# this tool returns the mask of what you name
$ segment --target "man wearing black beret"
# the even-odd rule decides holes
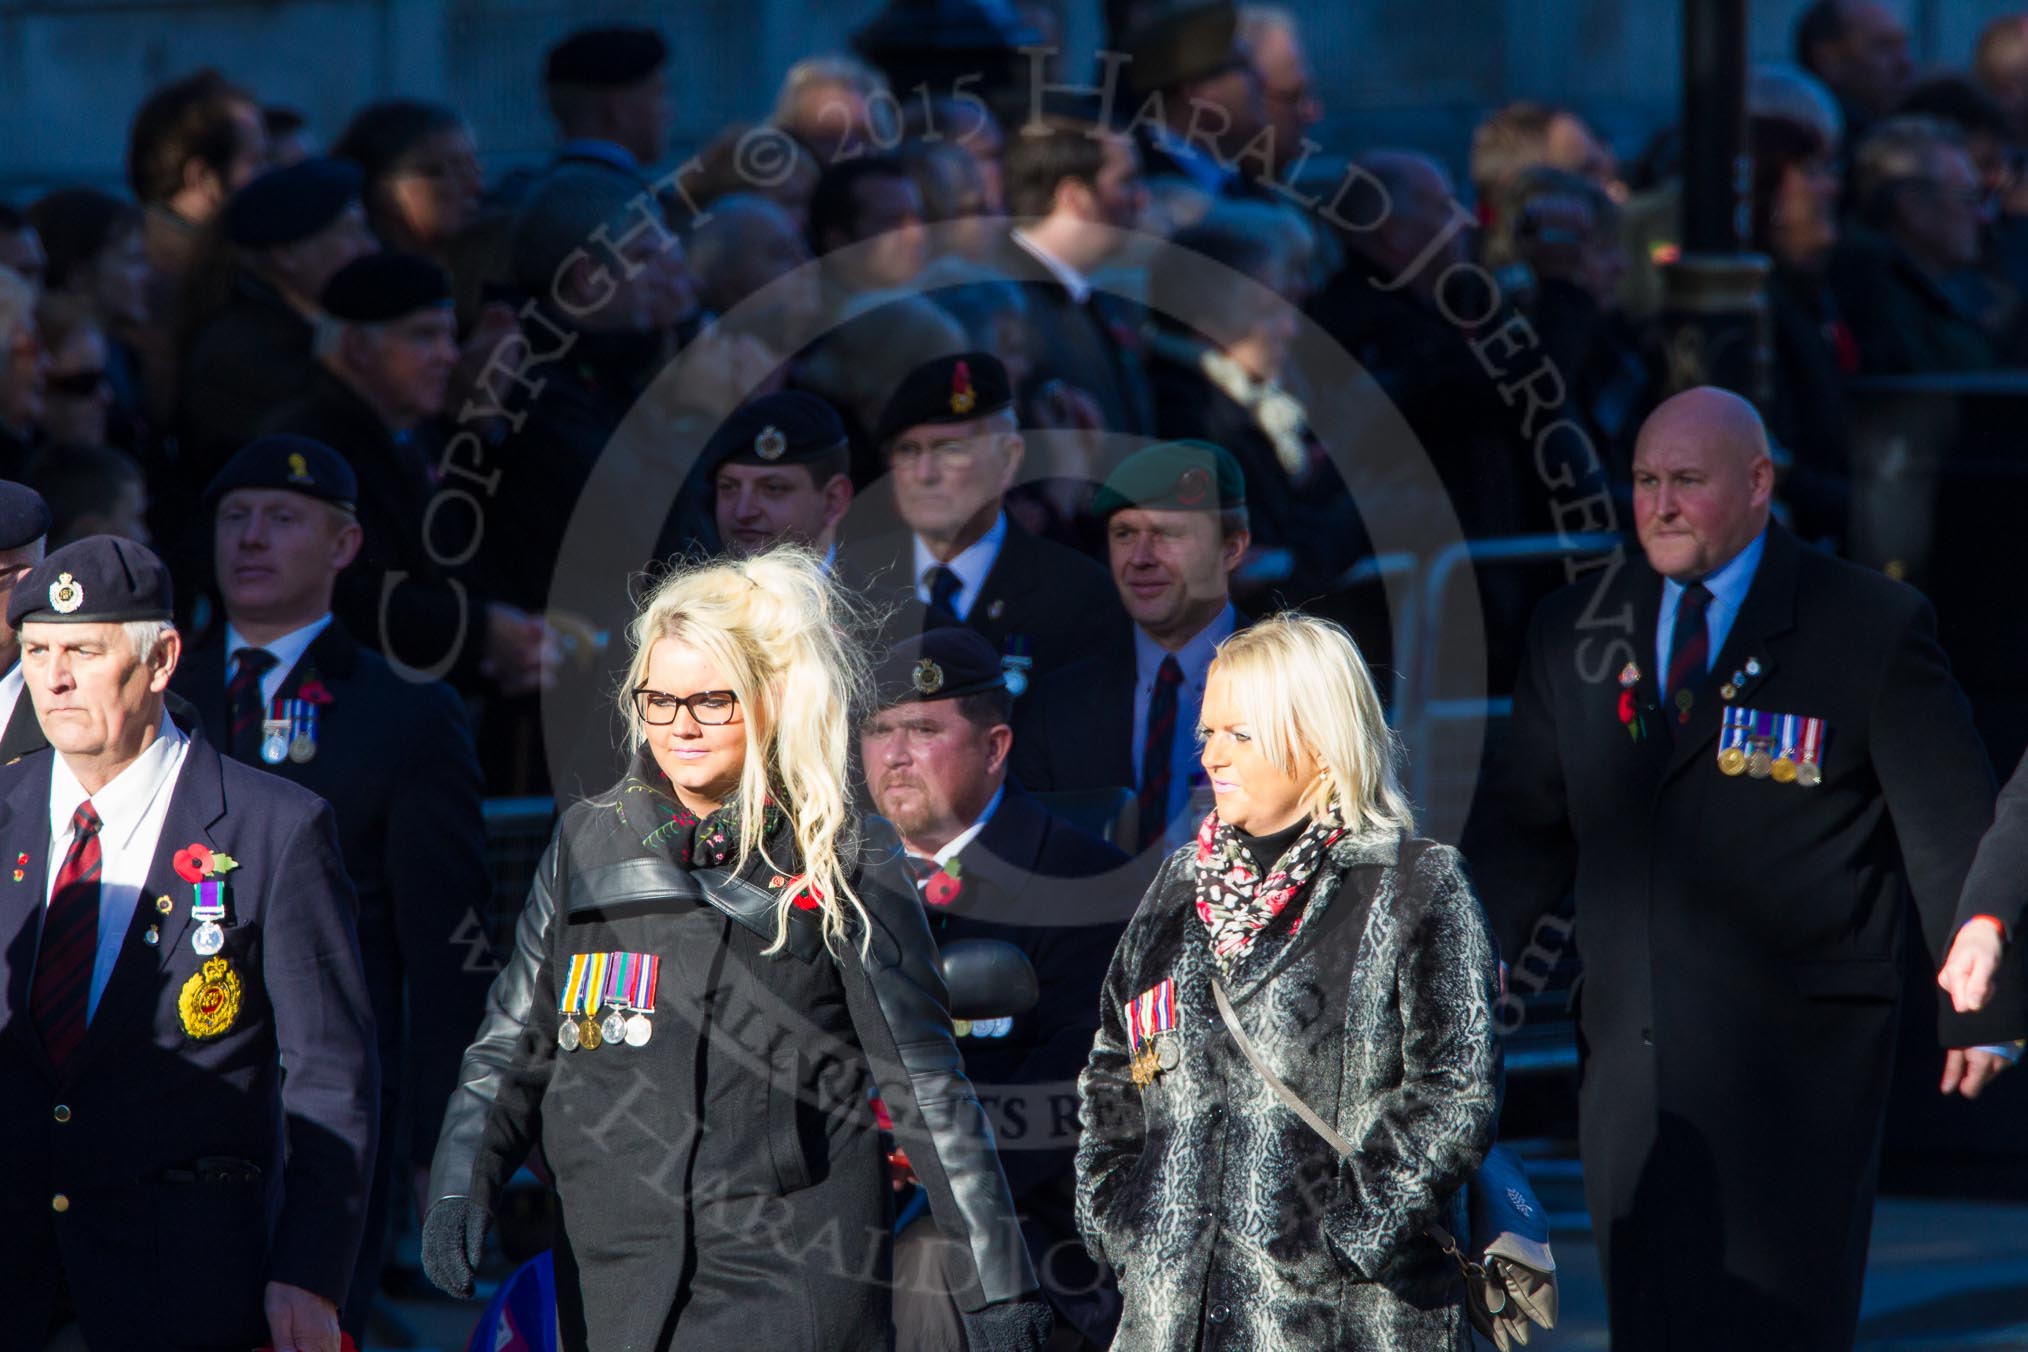
[[[894,645],[876,671],[878,710],[862,728],[859,751],[875,809],[894,823],[908,852],[937,942],[986,937],[1014,944],[1028,956],[1041,984],[1035,1009],[1014,1016],[956,1025],[967,1068],[993,1118],[1002,1161],[1045,1290],[1062,1321],[1104,1346],[1119,1311],[1112,1283],[1092,1269],[1078,1240],[1070,1182],[1077,1127],[1076,1082],[1097,1031],[1099,994],[1114,949],[1142,890],[1123,853],[1048,811],[1009,776],[1011,699],[997,650],[972,630],[953,626],[928,631]],[[895,1254],[898,1347],[961,1346],[956,1308],[934,1280],[934,1224],[925,1220],[902,1234]]]
[[[320,297],[319,367],[306,394],[271,417],[264,430],[309,438],[337,450],[358,480],[357,518],[364,537],[357,561],[339,574],[336,609],[358,640],[405,667],[473,685],[483,667],[509,692],[533,688],[546,628],[513,608],[492,606],[455,583],[439,559],[463,554],[464,543],[451,537],[459,513],[440,512],[431,520],[432,468],[442,457],[440,417],[457,352],[450,278],[435,263],[414,255],[378,251],[353,260],[331,277]],[[462,628],[472,636],[453,658],[449,645]]]
[[[362,1335],[378,1279],[389,1204],[405,1205],[418,1169],[426,1177],[429,1152],[490,979],[475,925],[489,902],[479,764],[461,703],[448,685],[402,680],[382,657],[361,647],[331,608],[336,580],[362,546],[354,508],[362,491],[348,462],[330,447],[298,436],[272,435],[257,439],[229,461],[204,494],[213,516],[217,584],[226,622],[222,636],[184,655],[170,687],[194,705],[209,741],[242,763],[264,767],[326,799],[335,811],[343,863],[358,895],[358,924],[367,988],[379,1035],[381,1141],[344,1327]],[[392,1149],[405,1117],[415,1159],[398,1159]]]
[[[1025,445],[1012,409],[1013,394],[1004,366],[988,352],[969,352],[924,363],[904,377],[879,418],[875,436],[888,465],[895,509],[908,531],[845,547],[841,568],[845,578],[901,603],[896,633],[959,623],[985,636],[1000,655],[1016,697],[1036,675],[1063,665],[1091,650],[1120,619],[1119,603],[1101,567],[1072,549],[1035,536],[1007,517],[1004,494],[1020,479]]]
[[[358,1245],[375,1142],[377,1067],[354,913],[329,806],[308,791],[228,759],[194,726],[179,726],[164,704],[181,655],[167,570],[145,546],[97,535],[52,552],[14,585],[6,620],[20,633],[27,689],[51,745],[0,766],[0,852],[13,866],[0,889],[0,1177],[0,1299],[14,1343],[71,1338],[95,1348],[276,1347],[333,1352]]]
[[[636,184],[645,185],[646,171],[667,155],[671,104],[666,78],[667,44],[657,31],[646,28],[605,27],[575,31],[550,50],[545,60],[544,87],[552,114],[564,140],[557,153],[557,163],[593,166],[629,176]]]
[[[195,327],[183,359],[177,418],[192,473],[204,479],[260,430],[269,415],[307,390],[315,369],[314,342],[320,295],[328,281],[346,263],[374,247],[360,200],[360,170],[349,162],[319,158],[264,172],[236,192],[222,211],[218,226],[236,261],[228,294],[210,316],[189,315]]]
[[[21,484],[0,480],[0,611],[21,577],[42,560],[52,515],[43,499],[33,490]],[[24,675],[19,660],[21,643],[14,629],[0,618],[0,660],[5,660],[5,673],[0,675],[0,763],[45,744],[31,701],[25,699]]]
[[[744,557],[784,542],[802,545],[831,558],[835,555],[836,529],[853,501],[846,431],[836,409],[815,394],[791,390],[761,396],[741,406],[723,421],[706,444],[700,469],[708,475],[717,537],[727,551]]]
[[[1237,461],[1222,448],[1202,441],[1174,441],[1149,446],[1122,462],[1095,494],[1092,510],[1105,524],[1112,580],[1128,617],[1081,661],[1043,678],[1017,719],[1017,773],[1035,788],[1054,792],[1124,786],[1135,791],[1139,807],[1136,849],[1163,852],[1191,838],[1211,804],[1194,737],[1209,667],[1218,644],[1247,622],[1231,601],[1229,580],[1250,546],[1244,476]]]

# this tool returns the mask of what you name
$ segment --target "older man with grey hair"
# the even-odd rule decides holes
[[[1871,373],[1917,373],[1990,369],[2000,363],[2000,353],[1956,282],[1981,259],[1989,200],[1960,134],[1949,123],[1923,116],[1898,116],[1877,124],[1858,144],[1853,157],[1852,190],[1856,218],[1846,233],[1829,271],[1830,285],[1857,343],[1862,370]]]
[[[21,634],[27,691],[51,745],[0,766],[0,841],[16,883],[0,916],[0,1146],[10,1161],[0,1191],[11,1224],[0,1244],[0,1293],[17,1346],[269,1346],[294,1352],[337,1352],[375,1147],[378,1065],[354,919],[356,900],[340,860],[330,807],[310,792],[229,759],[166,708],[167,687],[181,656],[166,568],[141,545],[96,535],[53,552],[13,588],[6,618]]]

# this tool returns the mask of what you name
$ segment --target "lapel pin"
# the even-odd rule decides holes
[[[1761,670],[1761,665],[1756,658],[1750,657],[1745,661],[1744,670],[1748,676],[1757,676]]]
[[[166,915],[170,914],[174,908],[174,903],[168,894],[162,894],[155,901],[155,908],[159,914]]]
[[[151,924],[143,934],[144,943],[152,947],[159,943],[159,928]]]
[[[1004,599],[996,599],[988,606],[987,619],[997,621],[1003,616],[1005,609]]]

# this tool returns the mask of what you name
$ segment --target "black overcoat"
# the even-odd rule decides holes
[[[1479,804],[1465,843],[1520,991],[1540,986],[1546,964],[1572,941],[1566,922],[1542,920],[1573,887],[1584,972],[1579,1000],[1581,1141],[1588,1204],[1605,1263],[1615,1348],[1716,1346],[1848,1349],[1854,1338],[1897,1021],[1907,883],[1933,952],[1945,937],[1994,791],[1983,750],[1936,638],[1930,605],[1911,588],[1800,546],[1789,532],[1771,525],[1754,581],[1685,723],[1672,736],[1656,703],[1655,639],[1662,580],[1635,556],[1548,599],[1534,617],[1499,787]],[[1715,753],[1726,703],[1827,720],[1821,785],[1722,774]],[[1948,1047],[1996,1042],[2021,1033],[2013,1016],[1953,1017],[1944,1004],[1939,1031]],[[1648,735],[1637,741],[1619,718],[1620,676],[1631,662]]]

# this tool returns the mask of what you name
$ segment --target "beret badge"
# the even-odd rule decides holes
[[[756,437],[754,443],[754,453],[762,460],[771,462],[780,458],[787,451],[787,441],[783,433],[777,428],[771,425],[764,428]]]
[[[83,604],[84,596],[82,587],[69,572],[63,572],[50,585],[48,595],[49,603],[52,609],[61,614],[73,613]]]
[[[289,476],[292,482],[305,483],[313,482],[307,466],[306,458],[299,452],[291,452],[287,458]]]
[[[932,659],[925,657],[916,662],[912,677],[913,688],[919,693],[926,696],[936,694],[944,685],[945,677],[942,667]]]
[[[1201,505],[1207,500],[1211,485],[1211,475],[1202,467],[1193,467],[1182,471],[1177,480],[1173,496],[1179,505],[1193,507]]]
[[[949,407],[952,413],[962,415],[971,411],[976,404],[977,398],[967,363],[959,360],[953,368],[949,401]]]

